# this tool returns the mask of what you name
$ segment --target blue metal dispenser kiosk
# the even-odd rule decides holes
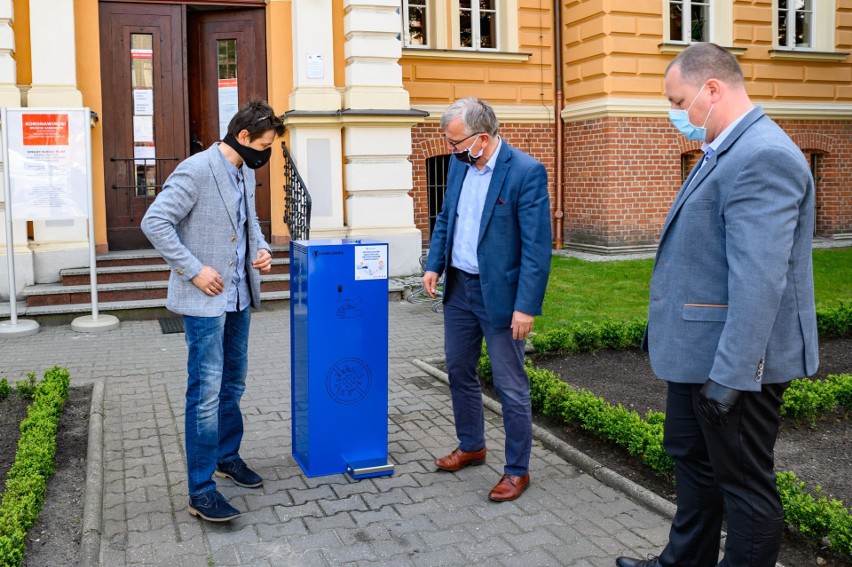
[[[372,240],[335,239],[325,240],[290,241],[291,295],[290,299],[292,454],[306,475],[310,477],[348,472],[354,479],[393,474],[393,465],[388,463],[388,244]]]

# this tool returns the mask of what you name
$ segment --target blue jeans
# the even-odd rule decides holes
[[[524,340],[513,340],[511,327],[499,328],[491,325],[486,312],[479,279],[450,267],[446,278],[453,278],[446,287],[448,291],[444,303],[445,350],[456,429],[460,449],[465,452],[478,451],[485,447],[484,414],[480,384],[476,369],[484,336],[493,370],[493,383],[499,397],[503,412],[503,422],[506,435],[504,473],[519,476],[527,475],[532,445],[532,422],[529,380],[524,368]]]
[[[239,403],[245,388],[250,320],[250,308],[237,312],[227,312],[217,317],[184,316],[185,337],[188,349],[185,427],[187,465],[189,481],[189,496],[194,497],[216,488],[212,477],[218,463],[228,462],[239,457],[239,449],[243,433],[243,421]]]

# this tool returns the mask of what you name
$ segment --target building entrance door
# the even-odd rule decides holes
[[[151,247],[140,228],[141,219],[168,176],[183,159],[207,147],[224,136],[229,120],[239,106],[254,96],[267,98],[265,20],[264,8],[198,8],[186,4],[113,2],[102,0],[100,5],[101,55],[107,236],[110,251]],[[258,216],[265,234],[269,238],[270,214],[268,165],[256,172],[258,186],[256,192]]]

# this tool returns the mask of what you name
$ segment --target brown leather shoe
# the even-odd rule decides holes
[[[483,464],[486,459],[486,447],[480,450],[473,452],[465,452],[457,449],[447,456],[436,459],[435,464],[440,469],[451,472],[455,472],[468,466],[474,466]]]
[[[526,489],[530,482],[530,478],[529,474],[518,476],[504,474],[501,479],[489,494],[489,498],[494,501],[509,501],[517,499]]]

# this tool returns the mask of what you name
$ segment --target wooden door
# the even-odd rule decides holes
[[[253,96],[267,98],[265,27],[264,8],[193,7],[187,4],[158,2],[146,3],[115,2],[102,0],[100,4],[101,55],[107,231],[108,245],[111,250],[149,248],[150,244],[140,229],[141,219],[168,176],[181,160],[221,139],[220,128],[224,129],[237,106],[246,102]],[[259,221],[266,237],[270,239],[269,169],[265,166],[256,172],[256,201]]]
[[[224,137],[230,120],[236,108],[249,101],[252,96],[267,99],[267,80],[264,9],[231,9],[211,11],[191,11],[187,13],[188,53],[189,128],[191,154],[202,150]],[[258,218],[265,237],[270,240],[270,206],[269,165],[256,170],[257,186],[255,196]]]
[[[184,7],[179,5],[115,3],[102,2],[100,6],[101,55],[107,232],[109,249],[117,250],[151,247],[140,228],[141,219],[167,177],[188,153],[187,133],[188,129],[184,67]]]

